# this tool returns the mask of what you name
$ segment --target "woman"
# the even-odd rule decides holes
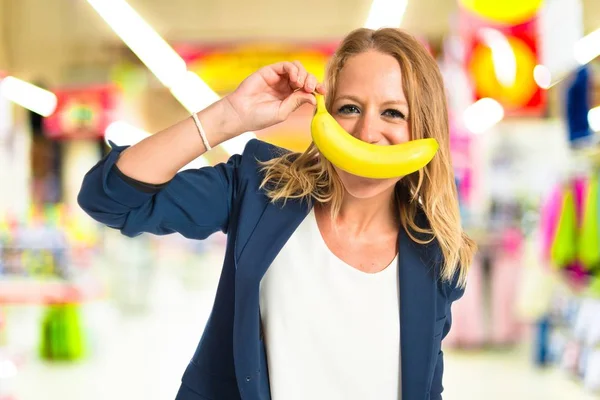
[[[325,88],[298,63],[284,62],[265,67],[251,75],[231,94],[193,116],[129,148],[116,147],[86,175],[79,197],[80,206],[93,218],[128,235],[180,233],[189,238],[204,239],[219,229],[228,234],[226,254],[214,306],[198,348],[185,372],[177,399],[279,399],[441,399],[443,364],[441,341],[451,328],[450,304],[461,296],[475,246],[461,230],[453,172],[450,163],[447,113],[442,79],[434,60],[412,36],[395,29],[370,30],[360,29],[349,34],[331,60],[326,79],[328,109],[344,129],[364,141],[384,146],[432,136],[441,144],[437,155],[424,170],[402,178],[374,180],[353,176],[331,165],[312,144],[303,154],[290,153],[258,140],[250,141],[242,154],[214,167],[176,172],[208,149],[247,131],[262,129],[282,121],[304,103],[315,105],[315,93],[325,94]]]

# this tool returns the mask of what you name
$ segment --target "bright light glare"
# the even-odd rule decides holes
[[[364,25],[365,28],[374,29],[385,27],[400,27],[407,5],[407,0],[373,0],[371,6],[367,19]]]
[[[464,122],[467,129],[473,133],[477,134],[485,132],[504,118],[504,109],[500,103],[493,99],[489,98],[484,98],[479,100],[467,108],[464,112]]]
[[[51,92],[19,79],[9,76],[0,81],[0,95],[21,106],[45,117],[50,116],[55,110],[57,106],[57,98],[55,94]]]
[[[552,76],[550,70],[546,66],[542,65],[537,65],[534,69],[533,73],[535,81],[539,87],[543,89],[547,89],[551,86],[552,82]]]
[[[499,31],[491,28],[482,28],[479,32],[484,42],[490,49],[492,53],[492,59],[495,73],[499,83],[506,87],[511,87],[514,85],[516,78],[517,63],[515,54],[513,49],[505,35]]]
[[[591,33],[578,40],[575,44],[574,50],[574,54],[576,61],[582,65],[584,65],[588,63],[600,55],[600,29],[599,29]]]
[[[110,145],[109,140],[119,146],[131,145],[131,146],[150,136],[151,135],[147,132],[122,121],[117,121],[112,123],[106,128],[104,138],[107,145]]]
[[[86,0],[90,4],[124,42],[165,86],[169,88],[185,73],[187,68],[184,61],[141,17],[125,0]]]
[[[590,129],[595,132],[600,132],[600,106],[599,106],[592,109],[588,112],[588,122],[590,126]]]
[[[191,113],[200,111],[219,99],[219,97],[195,72],[187,71],[182,77],[182,79],[175,83],[171,90],[171,92],[176,99]]]
[[[0,379],[4,380],[8,380],[14,378],[17,374],[18,370],[14,363],[9,359],[3,359],[5,360],[0,360]]]
[[[219,99],[218,95],[196,74],[187,70],[185,62],[151,26],[147,24],[125,0],[86,0],[93,7],[130,49],[134,52],[163,85],[170,89],[172,94],[190,113],[200,111]],[[249,132],[221,144],[222,148],[230,155],[242,152],[248,140],[256,137],[253,133]],[[128,134],[128,138],[133,138],[132,134]]]

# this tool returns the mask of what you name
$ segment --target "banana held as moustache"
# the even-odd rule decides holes
[[[364,142],[347,133],[327,111],[323,95],[317,94],[317,110],[312,120],[311,127],[312,139],[322,155],[338,168],[355,175],[370,178],[391,178],[404,176],[419,170],[428,164],[434,158],[439,146],[436,140],[431,138],[415,140],[396,145],[380,146]]]

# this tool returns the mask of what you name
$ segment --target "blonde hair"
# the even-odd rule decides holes
[[[413,36],[399,29],[388,28],[376,30],[361,28],[350,33],[343,41],[329,62],[325,82],[328,92],[326,104],[329,111],[336,94],[337,78],[346,61],[351,57],[369,50],[374,50],[393,56],[401,67],[403,85],[410,111],[409,123],[412,139],[435,138],[439,144],[438,153],[425,168],[405,177],[396,184],[396,191],[401,225],[413,241],[425,245],[436,239],[440,247],[444,260],[440,275],[443,280],[452,281],[456,279],[459,286],[464,286],[476,247],[474,242],[464,233],[461,225],[457,193],[451,161],[449,145],[449,124],[443,79],[435,60]],[[331,163],[323,157],[319,157],[318,149],[312,142],[304,153],[288,153],[263,163],[264,178],[262,185],[272,201],[300,198],[321,203],[329,203],[333,220],[338,216],[344,194],[344,187]],[[419,207],[423,210],[430,227],[416,224]]]

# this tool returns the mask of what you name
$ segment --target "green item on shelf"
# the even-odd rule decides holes
[[[577,218],[573,191],[571,187],[566,187],[564,193],[563,200],[555,235],[551,249],[551,260],[554,265],[559,268],[564,268],[576,260],[577,252],[577,244],[576,240],[577,232]]]
[[[78,304],[56,304],[48,306],[47,310],[42,322],[40,349],[40,355],[42,359],[49,360],[55,360],[72,361],[80,359],[84,356],[84,349],[82,328]]]
[[[69,359],[80,359],[83,355],[83,343],[82,326],[78,306],[75,304],[67,304],[64,309],[65,327],[66,333],[67,351]]]
[[[598,298],[600,298],[600,276],[595,276],[597,277],[592,278],[588,287],[587,290],[590,296]]]
[[[579,243],[578,247],[579,253],[579,258],[585,268],[591,271],[600,261],[600,242],[598,222],[598,194],[599,186],[598,177],[593,176],[590,181],[586,195],[583,213],[583,219],[579,239]]]

